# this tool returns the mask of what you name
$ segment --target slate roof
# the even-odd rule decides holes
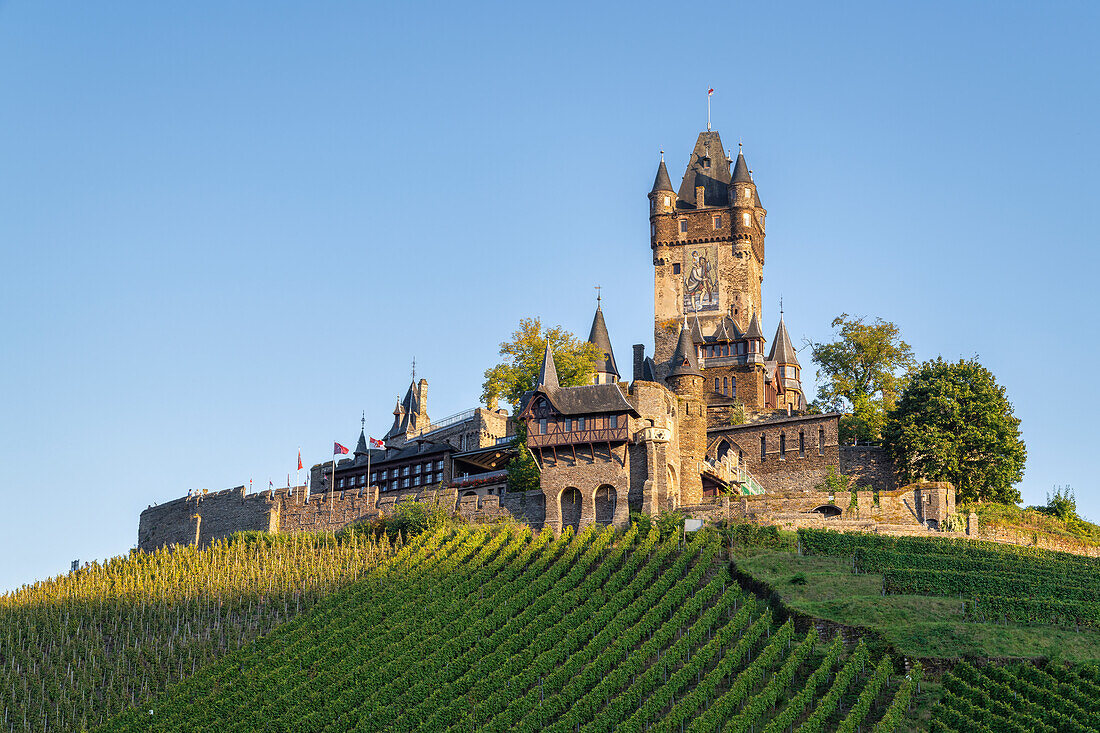
[[[749,339],[764,339],[764,337],[759,320],[758,316],[754,311],[748,330],[744,333],[744,338]]]
[[[702,332],[702,328],[698,316],[695,315],[690,325],[690,336],[694,344],[703,344],[706,340]]]
[[[714,335],[714,339],[718,341],[736,341],[743,337],[735,321],[727,315],[720,322],[718,327]]]
[[[620,376],[616,364],[601,307],[598,304],[594,317],[588,341],[598,347],[603,355],[603,359],[597,359],[596,366],[597,371],[614,374],[616,378]]]
[[[449,443],[444,442],[420,441],[414,439],[398,449],[369,449],[371,468],[387,465],[391,463],[419,456],[431,456],[447,452],[457,452],[456,448]],[[347,469],[358,468],[367,464],[367,457],[365,453],[361,455],[357,453],[355,459],[342,461],[337,464],[337,472]]]
[[[655,193],[661,191],[674,192],[667,170],[664,160],[662,159],[659,166],[651,192]]]
[[[548,389],[541,387],[537,388],[536,392],[545,396],[557,412],[566,415],[579,415],[603,413],[630,413],[638,417],[637,412],[627,401],[617,384],[601,384],[562,388],[561,387]]]
[[[692,374],[700,375],[696,353],[696,347],[687,328],[681,327],[678,343],[670,364],[670,370],[667,376],[674,376]]]
[[[742,152],[739,151],[731,178],[732,182],[739,183],[753,183],[753,181]]]
[[[365,433],[362,429],[354,453],[357,456],[367,454],[368,450]]]
[[[696,208],[695,190],[696,186],[704,186],[704,206],[728,206],[728,186],[730,179],[729,163],[719,135],[715,130],[700,133],[692,153],[678,192],[677,208]],[[705,166],[704,159],[710,159],[710,168]]]
[[[555,389],[559,387],[559,382],[555,364],[548,338],[546,345],[544,356],[536,384],[536,388],[541,387],[545,387]]]
[[[767,357],[767,361],[773,361],[777,364],[786,364],[800,366],[797,358],[797,354],[791,342],[782,315],[769,353]]]
[[[657,381],[656,374],[656,365],[654,361],[651,357],[647,356],[643,361],[642,370],[642,381],[648,381],[655,382]]]

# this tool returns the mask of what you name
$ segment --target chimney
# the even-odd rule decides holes
[[[695,190],[695,198],[696,208],[703,208],[705,204],[704,201],[704,197],[705,187],[696,185]]]
[[[633,380],[637,381],[642,378],[644,358],[644,344],[635,344],[633,347]]]
[[[417,388],[417,394],[420,414],[426,417],[427,413],[426,398],[427,400],[427,387],[428,383],[425,378],[421,378],[418,383]]]

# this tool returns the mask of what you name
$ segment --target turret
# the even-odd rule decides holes
[[[791,342],[781,313],[779,325],[766,361],[774,363],[776,371],[775,376],[777,384],[781,387],[784,396],[783,401],[793,409],[802,409],[804,400],[802,386],[800,380],[800,365],[797,358],[797,354]]]
[[[747,344],[747,363],[762,363],[764,359],[763,351],[764,347],[764,338],[758,315],[754,311],[748,329],[744,334]]]
[[[597,298],[597,306],[588,341],[596,346],[601,352],[596,362],[594,384],[614,384],[620,376],[616,365],[599,298]]]
[[[649,196],[651,203],[651,214],[662,214],[671,213],[675,210],[676,202],[676,194],[672,186],[665,163],[662,150],[661,159],[651,192]]]
[[[730,202],[734,239],[751,242],[758,259],[763,263],[763,240],[765,211],[760,203],[755,183],[739,144],[739,149],[728,187],[728,198]]]
[[[706,450],[707,441],[706,437],[707,421],[704,391],[705,378],[699,369],[695,344],[686,325],[682,323],[676,348],[670,363],[666,381],[671,391],[678,396],[679,404],[677,414],[680,458],[681,458],[679,504],[696,504],[702,501],[702,485],[701,481],[702,463]]]

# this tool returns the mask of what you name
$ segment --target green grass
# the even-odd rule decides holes
[[[824,556],[800,557],[790,552],[763,550],[749,553],[735,560],[740,569],[772,587],[791,608],[813,616],[847,625],[872,629],[904,655],[919,658],[1003,657],[1082,661],[1100,661],[1100,631],[1067,629],[1036,625],[968,623],[964,618],[961,600],[941,597],[898,595],[882,596],[882,574],[853,574],[849,559]],[[797,574],[805,577],[805,584],[790,583]]]

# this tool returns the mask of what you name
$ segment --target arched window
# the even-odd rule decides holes
[[[722,378],[723,388],[722,393],[729,396],[728,382],[728,378],[724,377]]]
[[[786,446],[785,433],[780,433],[780,458],[781,460],[785,459]]]
[[[736,396],[736,377],[731,376],[730,379],[730,393],[729,391],[730,396]]]
[[[760,461],[763,463],[766,459],[766,436],[761,433],[760,440]]]
[[[719,378],[715,376],[714,381],[714,391],[717,392],[719,391]]]
[[[804,431],[799,431],[799,457],[804,459],[805,455],[805,438]]]

